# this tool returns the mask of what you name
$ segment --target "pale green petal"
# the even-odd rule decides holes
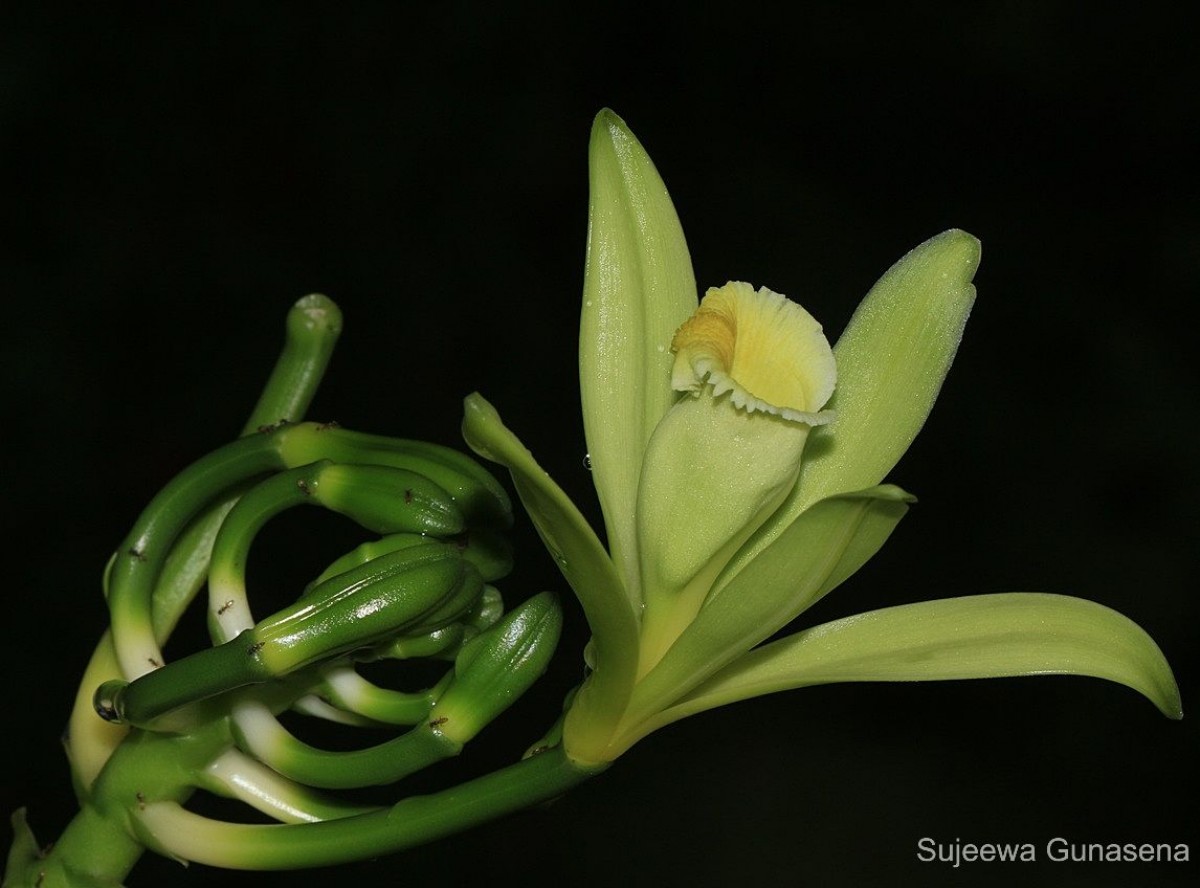
[[[1172,672],[1159,648],[1144,630],[1116,611],[1084,599],[1049,594],[1011,593],[963,597],[905,605],[864,613],[809,629],[751,652],[726,667],[657,719],[653,728],[719,705],[777,691],[824,683],[858,681],[912,681],[1056,674],[1092,676],[1124,684],[1148,697],[1167,717],[1182,717],[1179,693]]]
[[[744,542],[779,505],[795,481],[809,426],[763,412],[749,413],[732,405],[728,396],[714,397],[709,386],[698,396],[688,396],[672,408],[656,430],[646,454],[638,502],[638,540],[641,554],[644,609],[642,620],[642,671],[649,669],[692,620],[720,570]]]
[[[859,569],[881,547],[906,512],[912,497],[897,487],[887,485],[826,499],[809,509],[725,587],[711,594],[696,618],[653,670],[638,684],[631,702],[632,720],[668,706],[705,679],[754,646],[768,638]]]
[[[509,468],[519,495],[546,546],[579,599],[593,634],[596,670],[587,686],[587,716],[603,724],[614,725],[625,704],[636,673],[638,653],[637,620],[608,555],[583,516],[511,431],[503,423],[493,406],[476,392],[464,400],[463,438],[477,454]]]
[[[788,500],[728,567],[727,576],[737,572],[812,503],[838,493],[863,489],[880,483],[907,450],[927,418],[955,354],[975,296],[972,279],[980,259],[979,241],[963,231],[949,230],[917,246],[887,271],[866,296],[833,349],[837,364],[837,387],[829,406],[837,411],[835,422],[814,429],[806,449],[799,479]]]
[[[580,332],[580,374],[583,415],[590,463],[605,520],[610,550],[633,602],[639,601],[635,528],[635,506],[643,453],[657,424],[676,399],[670,384],[672,335],[697,307],[697,292],[686,242],[667,190],[645,150],[617,114],[605,109],[595,118],[589,151],[590,203],[586,269]]]

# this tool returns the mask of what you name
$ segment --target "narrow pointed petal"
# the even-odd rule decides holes
[[[652,671],[639,683],[631,704],[635,718],[665,708],[705,679],[788,624],[792,620],[859,569],[881,547],[906,512],[912,497],[896,486],[886,485],[823,500],[801,515],[782,535],[729,583],[713,592],[695,619]]]
[[[675,331],[697,307],[697,292],[686,241],[667,190],[648,155],[622,119],[607,109],[595,118],[589,152],[590,202],[586,267],[580,333],[580,378],[584,424],[592,473],[605,519],[609,545],[628,593],[638,601],[637,553],[634,514],[643,453],[655,427],[676,398],[670,383],[672,356],[669,349]]]
[[[636,618],[613,565],[597,537],[573,503],[538,464],[529,451],[503,423],[493,406],[477,393],[466,398],[462,433],[469,446],[478,454],[510,469],[517,492],[549,551],[581,603],[593,635],[595,672],[578,697],[587,699],[587,706],[576,705],[572,711],[581,710],[576,720],[588,718],[603,726],[615,724],[631,690],[637,665],[638,631]]]
[[[1067,596],[1030,593],[1008,593],[937,600],[872,611],[818,626],[752,651],[720,671],[660,718],[655,727],[716,706],[772,692],[818,684],[855,681],[914,681],[1058,674],[1093,676],[1123,684],[1143,694],[1170,718],[1182,718],[1179,692],[1170,668],[1159,648],[1145,631],[1120,613],[1091,601]]]
[[[950,230],[926,241],[905,255],[881,277],[860,305],[833,349],[837,364],[837,388],[829,405],[838,414],[832,423],[814,429],[810,437],[797,483],[786,501],[731,564],[733,573],[742,568],[788,526],[805,508],[826,497],[879,484],[907,450],[925,422],[956,353],[976,293],[972,281],[980,259],[979,240],[961,230]]]

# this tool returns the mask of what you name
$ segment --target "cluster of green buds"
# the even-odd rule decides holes
[[[20,813],[4,886],[116,885],[147,847],[178,859],[234,868],[288,868],[360,859],[462,828],[488,812],[495,779],[454,787],[445,805],[366,806],[327,791],[390,784],[458,752],[542,675],[559,639],[562,613],[551,594],[536,595],[508,612],[494,583],[510,571],[512,557],[505,533],[513,521],[508,495],[492,476],[466,455],[438,445],[353,432],[334,425],[298,421],[314,392],[341,326],[340,312],[325,296],[309,296],[291,310],[285,349],[242,437],[190,465],[154,498],[114,555],[103,576],[111,624],[84,676],[66,740],[81,811],[49,853],[40,852]],[[350,518],[372,538],[332,562],[289,606],[258,620],[252,613],[246,571],[252,545],[269,520],[295,506],[316,506]],[[387,729],[391,739],[349,750],[318,748],[295,735],[279,717],[288,710],[351,727]],[[207,622],[213,645],[167,663],[161,649],[200,590],[207,589]],[[200,816],[184,806],[196,790],[236,798],[281,822],[275,829]],[[419,676],[429,675],[428,662],[443,663],[442,676],[419,691],[380,686],[360,673],[359,664],[384,659],[421,664]],[[510,805],[527,804],[529,792],[561,792],[553,777],[514,795]],[[554,771],[551,758],[539,770]]]
[[[799,305],[772,291],[736,281],[710,290],[699,304],[688,249],[669,195],[650,158],[622,120],[607,110],[595,120],[590,147],[591,203],[579,359],[588,456],[605,523],[608,548],[482,396],[467,399],[464,435],[477,453],[509,467],[523,502],[585,610],[593,635],[585,657],[590,673],[567,710],[562,743],[572,762],[597,766],[610,762],[651,731],[697,712],[770,692],[832,682],[955,679],[1057,673],[1097,676],[1126,684],[1147,696],[1169,717],[1180,716],[1179,690],[1154,640],[1127,618],[1094,602],[1058,595],[1012,593],[901,605],[820,625],[765,643],[862,566],[884,543],[915,498],[884,480],[923,426],[956,351],[975,295],[972,279],[979,260],[979,243],[964,231],[950,230],[918,246],[882,275],[832,348],[815,320]]]

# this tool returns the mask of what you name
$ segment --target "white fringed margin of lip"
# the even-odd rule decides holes
[[[811,426],[827,424],[835,418],[835,411],[821,409],[832,394],[836,381],[836,363],[820,325],[804,308],[766,287],[756,290],[746,282],[728,282],[724,287],[709,289],[695,314],[678,329],[671,345],[676,357],[672,373],[672,387],[679,391],[698,393],[706,383],[711,385],[714,398],[727,395],[734,406],[749,413],[760,412]]]

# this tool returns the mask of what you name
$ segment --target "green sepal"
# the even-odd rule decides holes
[[[859,681],[913,681],[1063,674],[1098,677],[1123,684],[1143,694],[1170,718],[1182,718],[1179,691],[1167,661],[1151,637],[1135,623],[1114,610],[1088,600],[1052,594],[1006,593],[929,601],[876,610],[817,626],[749,652],[710,678],[654,721],[653,729],[699,711],[772,692],[825,683]]]
[[[627,700],[635,678],[638,655],[638,622],[609,556],[577,508],[534,459],[517,437],[504,425],[494,407],[476,392],[464,400],[463,437],[477,454],[509,468],[519,496],[547,548],[580,601],[593,635],[596,670],[579,697],[588,699],[588,707],[575,707],[575,719],[590,726],[583,731],[591,736],[594,725],[595,739],[614,728]]]
[[[562,625],[562,611],[551,593],[541,593],[513,609],[501,620],[465,644],[456,659],[453,679],[434,705],[430,723],[437,730],[460,744],[465,744],[518,699],[544,672],[556,648]]]
[[[579,356],[582,411],[592,473],[606,523],[607,538],[627,594],[635,604],[640,600],[635,511],[643,455],[654,429],[676,399],[670,383],[672,337],[677,329],[695,310],[699,300],[684,234],[666,188],[647,153],[623,121],[607,108],[595,118],[589,149],[590,196],[586,267],[580,329]]]
[[[963,231],[951,229],[917,246],[889,269],[865,296],[833,349],[837,365],[837,386],[828,407],[838,414],[832,423],[814,428],[807,443],[798,479],[789,497],[732,561],[727,574],[740,570],[814,502],[836,494],[867,488],[879,484],[904,454],[924,424],[954,358],[976,294],[971,282],[980,260],[980,241]]]
[[[913,497],[894,485],[881,486],[828,498],[811,507],[729,582],[712,592],[695,618],[659,663],[638,683],[631,706],[631,720],[664,708],[733,660],[777,632],[855,572],[880,549],[905,514]]]

